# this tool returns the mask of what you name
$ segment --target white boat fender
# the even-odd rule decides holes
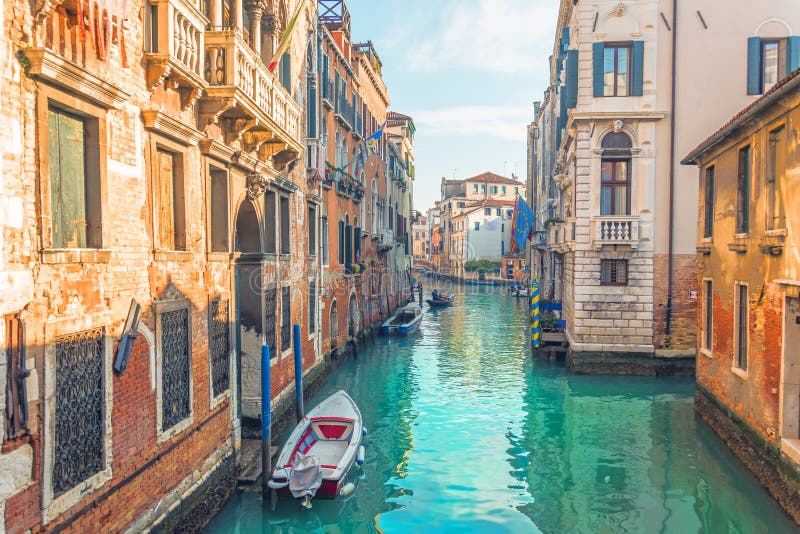
[[[367,429],[364,427],[362,427],[362,436],[366,436],[367,434]]]
[[[355,491],[356,487],[354,483],[351,482],[346,484],[339,490],[339,495],[344,497],[350,495]]]
[[[288,486],[289,482],[288,481],[284,482],[278,482],[273,479],[268,480],[268,487],[274,490],[276,490],[284,488]]]
[[[358,449],[356,461],[359,466],[363,464],[365,459],[365,448],[362,444]]]

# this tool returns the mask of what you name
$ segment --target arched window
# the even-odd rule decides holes
[[[355,295],[351,295],[349,302],[348,325],[348,335],[351,337],[355,337],[359,330],[359,316],[358,307]]]
[[[365,224],[366,218],[366,204],[365,200],[362,195],[360,206],[360,217],[363,224]],[[361,187],[365,187],[366,183],[365,178],[363,171],[359,174],[358,181]]]
[[[362,260],[361,255],[361,229],[359,225],[359,218],[355,216],[353,224],[353,255],[355,263],[361,263]]]
[[[606,135],[601,142],[602,153],[601,166],[601,195],[600,214],[614,216],[631,214],[631,153],[632,143],[630,137],[622,132],[613,132]]]
[[[338,322],[337,303],[334,299],[331,304],[330,317],[330,339],[332,344],[336,344],[335,343],[338,337]]]
[[[378,193],[377,188],[377,184],[375,179],[372,180],[371,189],[371,231],[373,234],[377,233],[378,223],[378,198],[377,200]]]

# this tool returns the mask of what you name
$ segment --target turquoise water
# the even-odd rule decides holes
[[[324,389],[306,405],[313,406],[337,389],[346,389],[360,406],[368,432],[366,461],[355,493],[346,499],[314,502],[312,511],[304,511],[289,499],[281,499],[274,511],[264,507],[259,493],[237,493],[206,530],[211,533],[392,532],[531,532],[562,533],[673,532],[751,533],[798,532],[794,524],[693,411],[693,380],[568,376],[562,364],[531,360],[527,341],[525,300],[468,290],[471,294],[458,297],[457,307],[426,313],[420,334],[407,339],[377,338],[377,343],[340,367],[329,379]]]

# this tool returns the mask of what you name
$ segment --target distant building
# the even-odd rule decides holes
[[[505,232],[510,232],[510,215],[506,212],[513,211],[514,201],[518,195],[525,198],[526,194],[526,187],[524,183],[489,172],[461,180],[447,180],[443,178],[441,184],[441,199],[439,203],[441,219],[440,225],[442,238],[441,255],[439,260],[440,270],[443,274],[464,278],[464,264],[469,258],[476,259],[500,258],[510,250],[509,238],[503,239],[501,228],[505,228]],[[483,234],[474,235],[472,245],[469,244],[469,237],[474,230],[474,222],[481,222],[477,217],[486,217],[487,221],[494,218],[508,217],[508,221],[499,223],[496,231],[494,222]],[[482,210],[483,215],[475,215],[478,208]],[[470,223],[471,231],[466,227]],[[484,202],[490,203],[483,207]]]
[[[800,70],[795,71],[694,149],[683,162],[699,166],[699,220],[696,245],[700,287],[697,297],[700,304],[697,373],[696,409],[724,437],[733,429],[737,439],[725,439],[796,520],[800,517],[797,500],[783,498],[800,492],[800,359],[800,263],[798,258],[800,214],[796,207],[800,191],[800,151],[796,146],[800,128]]]

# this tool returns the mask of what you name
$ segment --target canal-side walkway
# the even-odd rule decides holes
[[[359,404],[368,430],[366,461],[355,493],[346,499],[314,502],[312,511],[299,510],[298,504],[283,498],[274,510],[263,506],[259,492],[238,492],[206,529],[211,533],[302,532],[795,532],[797,527],[693,411],[694,382],[690,379],[578,376],[567,374],[564,364],[532,359],[528,349],[525,300],[491,293],[488,288],[472,288],[451,308],[427,313],[420,334],[406,339],[380,339],[336,368],[306,406],[311,407],[339,388],[347,390]]]

